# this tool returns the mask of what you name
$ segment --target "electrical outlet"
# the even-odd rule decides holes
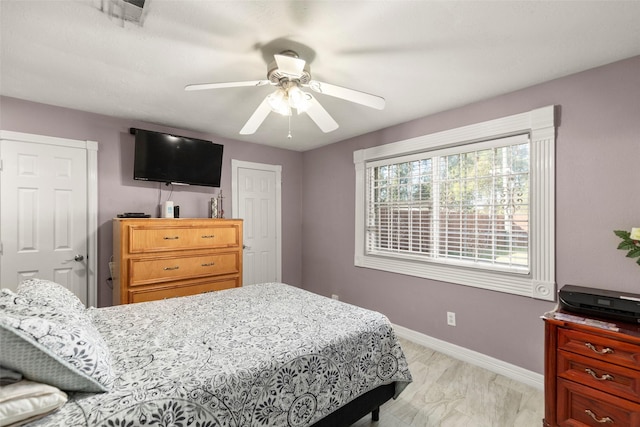
[[[332,293],[331,298],[335,300],[339,300],[339,296],[337,294],[333,294]]]
[[[447,312],[447,324],[450,326],[456,326],[456,317],[455,312]]]

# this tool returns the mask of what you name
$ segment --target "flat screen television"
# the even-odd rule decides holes
[[[220,187],[223,149],[223,145],[217,144],[210,141],[178,136],[146,130],[130,128],[130,133],[135,134],[134,173],[134,179],[139,180],[216,187]]]

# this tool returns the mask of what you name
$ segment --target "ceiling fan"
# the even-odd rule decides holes
[[[303,91],[302,88],[309,88],[313,91],[363,105],[380,110],[384,109],[385,103],[384,98],[363,92],[318,81],[312,79],[309,65],[292,50],[287,50],[273,56],[274,60],[268,65],[267,80],[239,81],[235,82],[192,84],[186,86],[184,90],[189,91],[254,86],[263,86],[268,84],[276,87],[275,91],[266,96],[240,131],[240,135],[254,134],[271,111],[290,117],[294,108],[298,114],[306,112],[322,131],[326,133],[337,129],[339,125],[311,93]]]

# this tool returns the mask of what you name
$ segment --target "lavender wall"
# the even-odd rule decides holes
[[[304,153],[304,172],[302,230],[303,252],[303,282],[306,289],[326,295],[337,294],[345,301],[384,312],[396,324],[488,355],[539,373],[543,371],[543,326],[540,315],[554,307],[554,303],[413,277],[354,267],[354,178],[353,151],[523,112],[548,105],[557,105],[556,174],[556,280],[559,286],[571,284],[640,293],[640,267],[616,248],[619,242],[612,230],[640,227],[640,197],[638,193],[640,162],[640,56],[630,59],[376,132]],[[458,327],[446,326],[446,311],[456,311]]]
[[[0,97],[0,129],[81,140],[94,140],[99,142],[98,160],[99,212],[98,256],[99,306],[111,305],[111,290],[107,284],[109,259],[112,253],[112,236],[111,219],[124,212],[145,212],[157,216],[160,193],[162,201],[167,200],[169,193],[168,187],[154,183],[133,181],[133,136],[129,134],[130,126],[211,140],[224,145],[222,179],[222,193],[226,195],[225,204],[226,218],[231,216],[231,159],[270,164],[282,164],[282,220],[283,224],[282,243],[283,260],[282,271],[283,282],[301,286],[301,184],[302,180],[301,153],[221,138],[215,136],[110,117],[4,97]],[[171,198],[180,208],[180,217],[208,217],[208,200],[218,189],[192,186],[174,186]]]

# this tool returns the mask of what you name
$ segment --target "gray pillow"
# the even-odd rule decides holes
[[[27,379],[48,384],[63,390],[93,392],[108,391],[114,379],[109,350],[100,333],[96,330],[88,316],[80,317],[77,312],[70,316],[60,312],[49,305],[40,304],[6,289],[1,289],[0,297],[0,365],[22,373]]]
[[[74,293],[58,283],[42,279],[35,278],[22,281],[18,286],[16,292],[20,295],[30,299],[40,304],[47,305],[61,312],[69,314],[75,314],[79,313],[84,314],[86,307]]]

